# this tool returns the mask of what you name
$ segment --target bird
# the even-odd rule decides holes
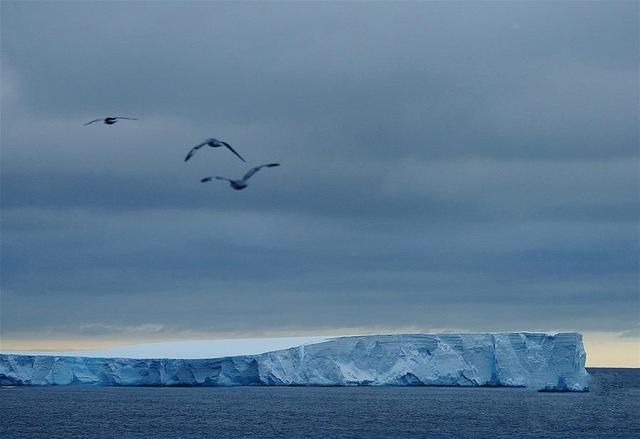
[[[251,169],[239,180],[235,180],[223,177],[215,176],[211,176],[201,179],[202,183],[208,182],[213,180],[214,178],[218,180],[224,180],[229,182],[231,187],[236,190],[241,190],[247,188],[247,181],[257,172],[261,169],[267,167],[276,167],[281,165],[278,163],[271,163],[255,167]]]
[[[227,143],[214,138],[210,138],[197,145],[192,148],[187,155],[184,160],[186,162],[195,155],[196,151],[203,147],[208,145],[213,148],[221,147],[223,146],[227,148],[239,158],[244,162],[246,162],[244,158],[241,156]]]
[[[104,124],[111,125],[115,124],[119,119],[136,120],[140,120],[136,118],[126,117],[114,117],[110,116],[110,117],[96,119],[86,123],[83,125],[86,126],[96,122],[103,121]]]

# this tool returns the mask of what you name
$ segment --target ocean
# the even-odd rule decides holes
[[[0,438],[77,438],[94,437],[117,438],[236,438],[249,437],[272,438],[282,437],[391,438],[418,437],[450,438],[575,437],[611,438],[640,437],[640,369],[592,369],[591,391],[587,393],[543,393],[517,388],[383,387],[254,387],[210,388],[76,387],[0,387]]]

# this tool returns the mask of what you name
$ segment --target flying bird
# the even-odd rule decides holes
[[[241,190],[247,187],[247,181],[257,172],[261,169],[267,167],[276,167],[281,165],[278,163],[271,163],[255,167],[250,170],[239,180],[235,180],[217,176],[214,177],[212,176],[201,179],[202,183],[210,181],[214,179],[220,180],[224,180],[229,182],[231,187],[236,190]]]
[[[101,118],[93,120],[84,124],[84,126],[86,126],[96,122],[103,121],[104,124],[111,125],[115,124],[119,119],[136,120],[140,120],[136,118],[126,117],[107,117],[105,118]]]
[[[245,160],[227,143],[214,138],[210,138],[192,148],[187,155],[184,160],[185,162],[189,160],[194,154],[195,156],[196,151],[205,146],[209,146],[213,148],[221,147],[223,146],[227,148],[245,163]]]

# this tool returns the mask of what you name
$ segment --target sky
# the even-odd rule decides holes
[[[589,365],[640,365],[640,79],[640,4],[636,2],[150,2],[20,2],[3,0],[0,4],[1,35],[0,192],[0,331],[4,348],[79,348],[157,340],[398,332],[579,331],[585,335]],[[252,166],[271,162],[282,164],[255,174],[246,190],[234,191],[223,182],[199,183],[209,174],[238,178]],[[187,150],[210,136],[225,140],[248,160],[245,164],[223,148],[204,148],[185,164]],[[89,120],[110,115],[135,117],[141,120],[83,126]]]

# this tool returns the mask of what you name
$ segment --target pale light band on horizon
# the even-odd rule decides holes
[[[632,337],[620,337],[617,333],[595,332],[583,332],[583,341],[587,355],[586,367],[603,367],[640,368],[640,338]],[[135,339],[64,339],[26,339],[0,340],[0,351],[29,351],[40,352],[97,350],[137,344],[162,342],[167,340],[145,338]],[[170,341],[189,341],[197,339],[173,339]],[[198,340],[215,339],[214,337],[198,338]],[[335,333],[326,337],[336,336]],[[301,336],[298,332],[295,336]]]

